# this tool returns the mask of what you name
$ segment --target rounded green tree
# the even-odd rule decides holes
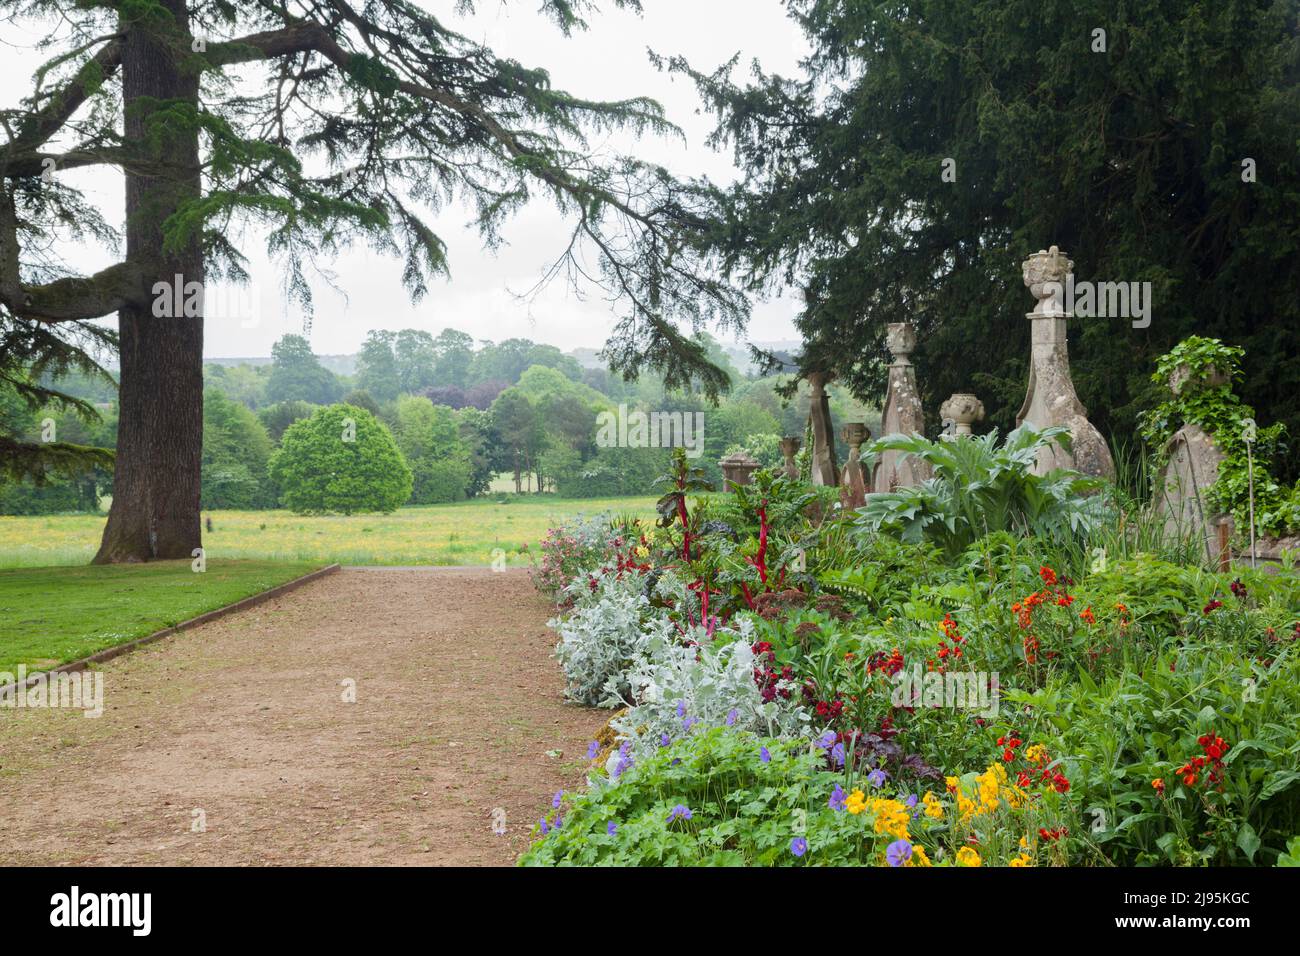
[[[271,459],[270,470],[285,506],[298,513],[332,513],[391,512],[409,499],[412,489],[412,474],[389,431],[369,412],[356,406],[338,404],[317,410],[311,417],[294,423],[284,433],[280,448]]]

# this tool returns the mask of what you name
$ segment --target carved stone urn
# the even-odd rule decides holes
[[[802,440],[797,436],[784,436],[780,441],[780,449],[784,458],[783,472],[788,479],[797,480],[799,476],[798,464],[794,460],[802,445]]]
[[[747,486],[751,484],[753,472],[760,468],[760,463],[744,452],[736,452],[718,461],[724,476],[724,490],[731,490],[738,486]]]
[[[955,393],[941,405],[940,413],[943,420],[952,422],[954,436],[972,435],[972,424],[985,418],[985,409],[982,403],[973,393]]]
[[[895,364],[904,365],[911,365],[910,354],[915,351],[917,340],[915,329],[910,322],[901,322],[886,324],[886,344]]]

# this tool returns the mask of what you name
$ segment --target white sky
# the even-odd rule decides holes
[[[593,145],[610,154],[631,153],[660,163],[682,176],[705,174],[717,182],[734,176],[729,154],[713,152],[704,142],[713,127],[689,81],[660,73],[648,62],[647,47],[662,55],[682,54],[698,69],[711,70],[740,51],[740,74],[754,57],[767,69],[791,76],[804,49],[802,34],[785,15],[781,0],[645,0],[643,17],[607,6],[589,18],[591,30],[567,38],[536,12],[533,0],[480,1],[478,13],[468,21],[456,15],[451,0],[418,0],[463,34],[486,42],[497,54],[550,70],[553,85],[583,97],[615,99],[647,94],[663,103],[669,119],[684,129],[686,141],[616,135]],[[527,301],[520,300],[564,248],[569,229],[547,200],[538,198],[504,228],[506,244],[494,253],[485,250],[465,208],[451,207],[431,220],[449,247],[451,280],[436,280],[422,303],[412,307],[400,284],[400,263],[359,247],[327,265],[344,296],[322,283],[313,284],[316,306],[310,338],[316,353],[354,353],[370,328],[422,328],[434,333],[453,326],[482,339],[529,338],[566,349],[601,346],[614,321],[610,308],[595,288],[580,300],[561,278]],[[247,289],[209,292],[209,312],[230,312],[230,317],[210,315],[205,325],[207,357],[263,356],[284,332],[303,332],[303,315],[284,306],[278,269],[263,255],[264,243],[251,236],[241,246],[251,262],[252,283]],[[40,36],[9,24],[0,24],[0,105],[13,106],[30,91],[33,66],[45,57],[30,48]],[[60,173],[94,197],[112,223],[122,221],[122,182],[117,170],[97,169]],[[793,299],[756,304],[747,339],[757,341],[796,339]],[[74,250],[67,255],[73,268],[91,272],[110,261],[102,250]]]

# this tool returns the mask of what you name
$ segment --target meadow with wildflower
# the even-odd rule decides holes
[[[1235,567],[1226,573],[1188,560],[1184,543],[1138,548],[1124,534],[1134,521],[1119,496],[1100,488],[1073,535],[1003,527],[961,544],[912,539],[899,526],[863,520],[828,491],[767,471],[730,494],[692,496],[684,459],[660,506],[658,523],[618,517],[552,531],[566,552],[535,579],[557,605],[558,656],[576,700],[613,709],[607,743],[592,745],[586,790],[566,795],[540,823],[524,865],[864,865],[892,867],[1292,865],[1288,847],[1300,832],[1300,579],[1291,569]],[[601,660],[599,694],[592,694],[591,660]]]

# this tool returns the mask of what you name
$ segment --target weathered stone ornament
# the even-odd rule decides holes
[[[951,422],[953,426],[951,437],[973,435],[972,424],[985,418],[985,409],[981,401],[972,393],[955,393],[940,407],[940,413],[944,422]]]
[[[792,480],[797,480],[799,476],[798,466],[795,459],[802,445],[802,440],[796,436],[784,436],[780,441],[780,449],[784,458],[783,471],[786,477]]]
[[[924,417],[915,377],[915,370],[910,357],[916,346],[916,333],[910,321],[886,325],[886,343],[892,356],[882,417],[882,435],[907,434],[924,434]],[[890,449],[881,453],[871,480],[872,491],[885,492],[918,485],[933,474],[927,463]]]
[[[1193,532],[1205,539],[1206,555],[1212,559],[1218,550],[1218,528],[1223,516],[1209,506],[1207,492],[1217,481],[1220,467],[1227,457],[1212,436],[1196,423],[1187,423],[1172,436],[1165,449],[1167,461],[1158,478],[1156,488],[1158,507],[1166,517],[1166,532],[1175,538]],[[1227,382],[1228,376],[1211,370],[1202,382],[1191,382],[1187,369],[1175,370],[1170,379],[1170,389],[1176,397],[1188,388],[1214,388]]]
[[[811,481],[813,485],[836,486],[839,482],[839,473],[836,459],[828,396],[825,389],[828,379],[826,374],[821,372],[810,372],[807,376],[810,388],[810,414],[813,436],[813,446],[811,452]]]
[[[871,433],[865,423],[847,423],[842,430],[841,437],[850,449],[848,458],[842,472],[841,489],[841,499],[847,508],[857,508],[865,504],[867,489],[861,462],[861,445],[871,438]]]
[[[1064,284],[1074,265],[1056,245],[1030,256],[1022,265],[1025,284],[1038,302],[1033,311],[1027,315],[1031,322],[1031,361],[1027,395],[1017,417],[1017,426],[1027,422],[1040,430],[1052,426],[1065,426],[1069,431],[1073,444],[1068,452],[1055,443],[1039,451],[1035,473],[1043,474],[1055,468],[1071,468],[1089,476],[1114,478],[1115,470],[1109,448],[1096,428],[1088,420],[1086,410],[1078,397],[1070,374],[1067,341],[1066,313],[1062,304]]]
[[[753,472],[760,468],[760,463],[744,452],[736,452],[718,461],[724,476],[724,490],[732,490],[738,486],[747,486],[751,484]]]

